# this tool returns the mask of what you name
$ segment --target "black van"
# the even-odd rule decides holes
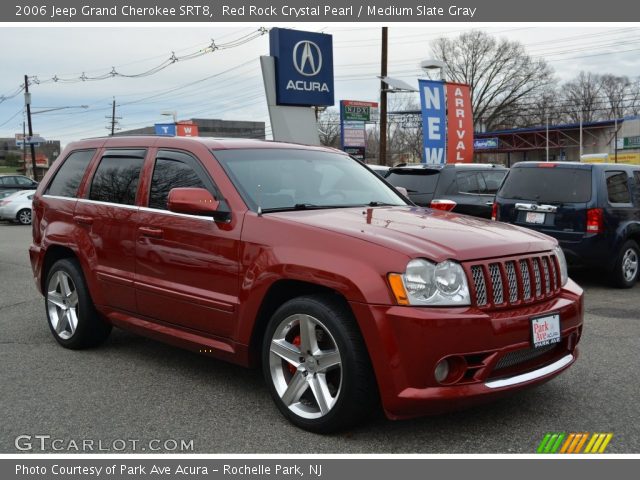
[[[615,286],[628,289],[638,280],[640,260],[640,166],[619,164],[592,164],[573,162],[522,162],[513,166],[496,196],[492,218],[536,230],[554,237],[559,240],[569,263],[606,270]]]

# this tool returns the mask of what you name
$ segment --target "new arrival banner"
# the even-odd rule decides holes
[[[441,81],[436,81],[420,79],[419,84],[423,125],[423,162],[429,164],[443,164],[446,160],[446,112],[444,83]]]
[[[471,163],[473,159],[473,116],[470,95],[469,85],[454,83],[446,83],[447,111],[447,163]]]

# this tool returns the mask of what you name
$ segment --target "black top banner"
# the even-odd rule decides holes
[[[409,22],[627,22],[631,19],[639,19],[640,3],[626,0],[584,0],[580,2],[561,0],[516,1],[512,0],[422,0],[371,0],[358,2],[346,0],[193,0],[189,1],[159,0],[131,1],[111,0],[15,0],[0,3],[0,21],[13,23],[44,22],[206,22],[226,23],[243,22],[270,23],[317,22],[371,22],[382,23]]]

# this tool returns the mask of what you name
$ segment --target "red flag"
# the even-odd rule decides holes
[[[446,83],[447,105],[447,163],[471,163],[473,160],[473,120],[469,86],[465,84],[451,83]]]

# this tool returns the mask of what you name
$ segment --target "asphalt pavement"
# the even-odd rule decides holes
[[[573,367],[551,382],[484,406],[446,415],[393,422],[379,416],[363,426],[338,434],[319,436],[293,427],[279,414],[265,387],[260,372],[218,361],[118,330],[99,348],[82,351],[63,350],[54,340],[47,326],[43,300],[34,287],[27,251],[31,234],[31,228],[0,222],[0,453],[17,453],[16,443],[23,448],[30,442],[37,454],[43,442],[47,451],[53,451],[51,442],[70,454],[84,440],[93,441],[94,448],[130,451],[149,453],[148,446],[178,453],[173,442],[187,444],[185,452],[213,453],[533,453],[546,432],[610,432],[614,434],[606,453],[640,453],[640,284],[630,290],[615,290],[603,284],[599,275],[585,271],[571,273],[586,292],[586,313],[580,359]]]

